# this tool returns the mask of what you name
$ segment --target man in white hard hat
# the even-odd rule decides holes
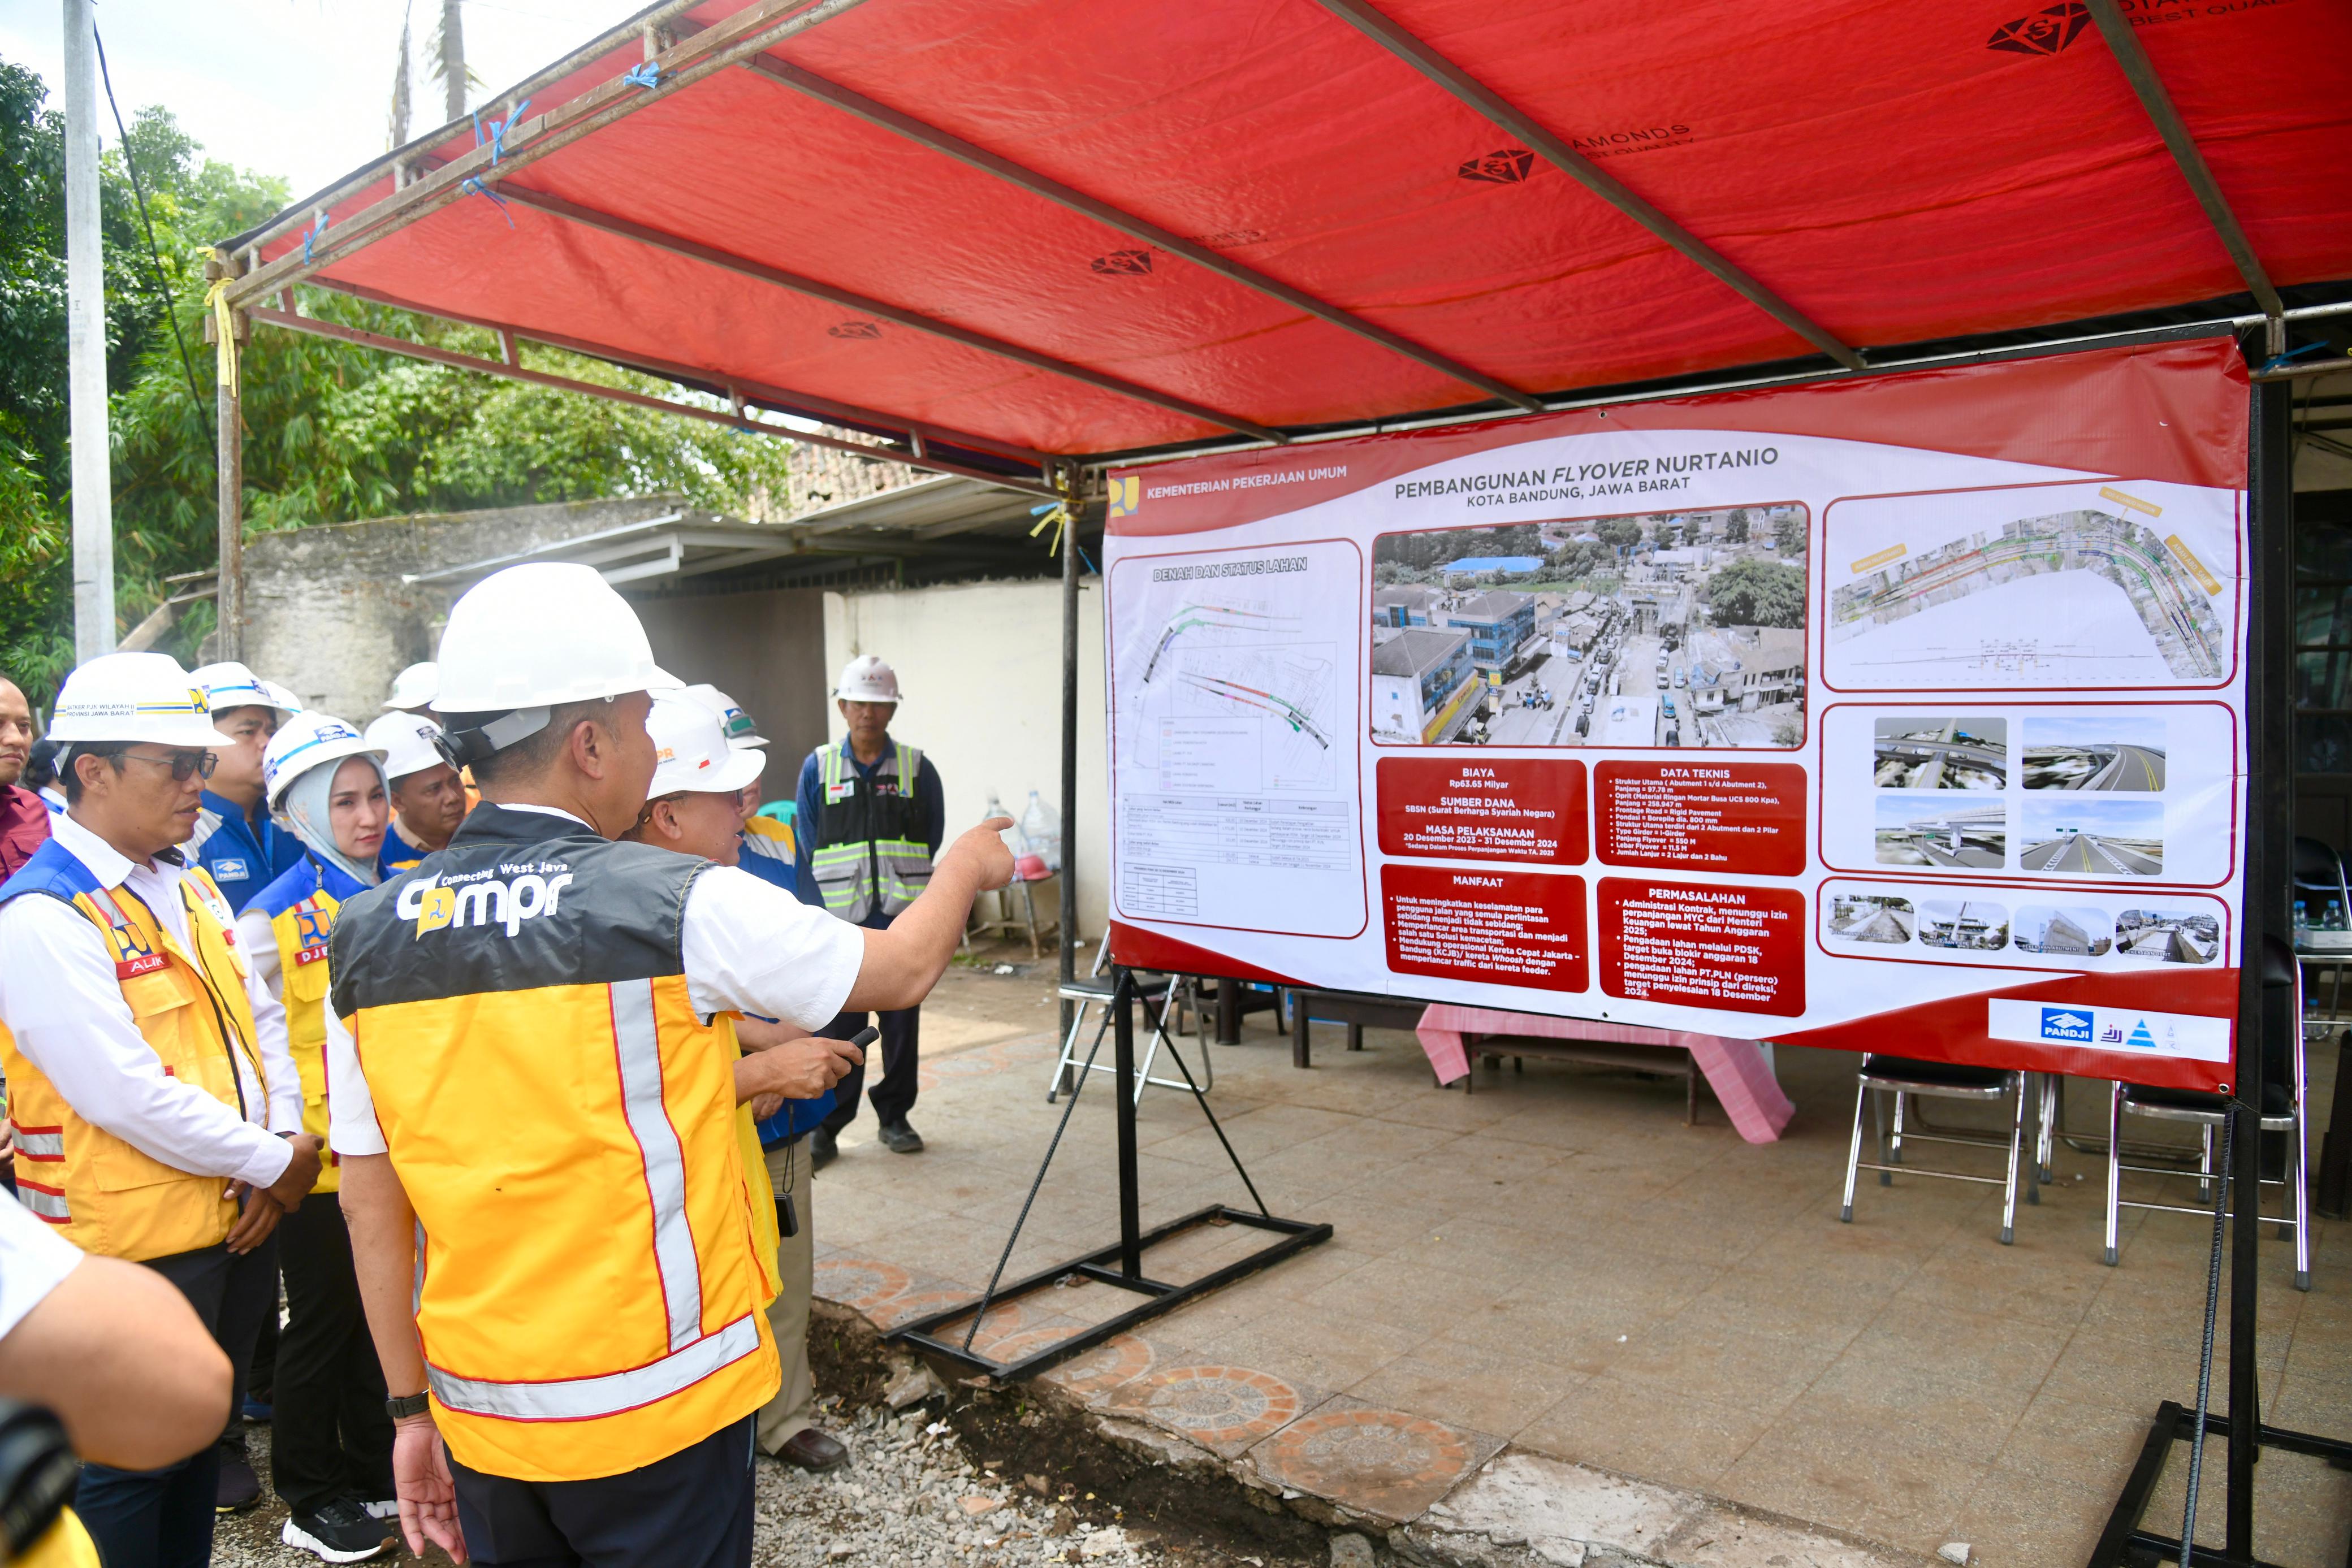
[[[739,863],[743,869],[788,892],[796,892],[798,887],[794,832],[792,823],[760,814],[767,742],[748,713],[729,695],[711,685],[699,683],[686,686],[681,695],[709,709],[719,720],[730,748],[759,758],[761,766],[750,773],[738,795],[740,830]]]
[[[205,691],[214,724],[231,742],[216,752],[215,768],[205,786],[197,830],[184,852],[207,872],[235,911],[278,875],[302,859],[301,845],[272,822],[263,800],[262,757],[268,739],[290,714],[280,696],[242,663],[224,662],[199,667],[191,677]]]
[[[751,1554],[752,1416],[778,1388],[777,1354],[763,1309],[770,1265],[754,1242],[753,1191],[737,1134],[731,1014],[758,1014],[804,1029],[852,1007],[908,1008],[944,972],[976,892],[1010,880],[999,820],[966,832],[940,862],[929,892],[887,932],[856,931],[734,868],[616,839],[640,820],[656,760],[646,723],[660,677],[635,612],[589,567],[534,562],[494,572],[457,601],[440,643],[437,712],[485,797],[442,852],[342,905],[330,944],[330,1120],[361,1289],[390,1392],[402,1526],[414,1551],[429,1540],[482,1562],[744,1568]]]
[[[395,676],[390,694],[383,706],[385,710],[423,715],[433,706],[438,688],[438,671],[436,662],[424,662],[407,665]]]
[[[860,655],[845,666],[835,694],[847,733],[843,740],[820,747],[804,760],[798,782],[795,823],[799,897],[853,925],[883,931],[924,892],[944,833],[944,800],[938,771],[917,749],[895,741],[887,730],[901,695],[893,668],[876,655]],[[870,1091],[881,1143],[894,1153],[919,1154],[924,1143],[908,1121],[919,1091],[919,1009],[884,1009],[877,1019],[884,1071]],[[866,1076],[861,1067],[835,1092],[838,1104],[812,1139],[812,1164],[820,1169],[836,1156],[836,1135],[855,1120]],[[829,1021],[820,1032],[846,1040],[866,1026],[866,1011],[856,1009]]]
[[[835,1103],[832,1087],[863,1059],[856,1046],[766,1020],[745,1018],[734,1026],[749,1058],[738,1067],[738,1095],[745,1097],[751,1074],[778,1086],[751,1097],[758,1152],[753,1172],[772,1205],[773,1234],[761,1233],[761,1243],[774,1248],[776,1294],[766,1311],[782,1366],[782,1385],[758,1416],[754,1432],[761,1449],[805,1471],[835,1469],[850,1458],[845,1446],[816,1427],[807,1340],[814,1260],[810,1169],[803,1145]],[[648,800],[630,840],[755,871],[739,828],[735,794],[756,781],[765,758],[758,748],[738,746],[716,706],[691,685],[683,694],[698,701],[657,696],[647,723],[659,759]]]
[[[146,1264],[178,1286],[241,1371],[277,1301],[275,1226],[309,1192],[320,1171],[318,1139],[301,1131],[301,1097],[278,1003],[250,972],[226,902],[210,878],[179,853],[198,822],[205,776],[232,740],[213,727],[203,687],[164,654],[126,652],[90,660],[60,691],[50,737],[66,747],[60,766],[69,802],[48,840],[0,891],[0,1059],[18,1139],[19,1199],[84,1250]],[[220,1450],[216,1445],[161,1471],[83,1470],[79,1508],[110,1563],[204,1562],[210,1547]]]
[[[378,858],[379,873],[387,877],[414,868],[427,855],[445,847],[469,809],[463,779],[440,751],[440,727],[428,717],[394,710],[371,722],[364,732],[370,747],[383,750],[394,815]]]

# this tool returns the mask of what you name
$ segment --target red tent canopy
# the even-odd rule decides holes
[[[242,306],[301,278],[432,314],[492,325],[800,413],[1001,457],[1131,451],[1554,399],[1570,392],[1780,362],[1829,371],[1901,345],[2073,322],[2352,278],[2352,109],[2325,61],[2352,59],[2352,6],[2336,0],[1969,0],[1612,5],[1550,0],[715,0],[658,6],[486,107],[481,124],[431,135],[236,242]]]

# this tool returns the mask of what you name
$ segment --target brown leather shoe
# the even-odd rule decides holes
[[[839,1440],[814,1427],[802,1430],[785,1442],[776,1453],[776,1458],[806,1471],[814,1472],[828,1471],[846,1464],[850,1458],[849,1450]]]

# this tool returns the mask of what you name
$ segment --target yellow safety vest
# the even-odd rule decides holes
[[[242,1109],[242,1093],[231,1051],[243,1052],[265,1097],[268,1088],[245,985],[247,965],[236,948],[226,903],[205,873],[190,866],[180,883],[194,951],[193,956],[170,936],[139,897],[122,888],[108,889],[53,839],[7,884],[10,897],[43,894],[66,899],[97,926],[106,941],[134,1024],[167,1074],[201,1089],[230,1107]],[[194,1250],[225,1241],[237,1217],[223,1177],[176,1170],[80,1116],[43,1072],[18,1051],[12,1034],[0,1027],[0,1071],[5,1071],[17,1147],[19,1201],[86,1252],[139,1261]]]
[[[340,903],[323,887],[317,887],[306,899],[272,915],[271,923],[279,957],[281,991],[289,1050],[299,1077],[303,1099],[302,1129],[325,1140],[329,1134],[328,1080],[324,1051],[326,1000],[330,987],[327,942]],[[340,1184],[339,1160],[331,1150],[323,1154],[320,1177],[313,1191],[338,1192]]]
[[[590,1479],[640,1468],[684,1449],[754,1410],[774,1394],[781,1372],[762,1307],[774,1297],[772,1202],[747,1163],[756,1141],[734,1100],[732,1019],[694,1014],[677,945],[686,892],[708,862],[603,838],[562,820],[483,805],[433,862],[341,906],[332,935],[332,1004],[349,1022],[391,1160],[416,1214],[421,1239],[415,1314],[438,1427],[457,1461],[482,1472],[531,1481]]]

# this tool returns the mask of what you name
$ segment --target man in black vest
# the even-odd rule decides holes
[[[945,831],[943,794],[937,771],[918,750],[892,740],[887,728],[901,694],[894,669],[877,656],[862,655],[845,667],[835,695],[849,732],[843,741],[820,747],[804,761],[798,783],[795,832],[799,898],[856,925],[884,930],[926,887]],[[877,1014],[884,1072],[870,1092],[883,1145],[897,1154],[919,1153],[924,1145],[907,1119],[917,1099],[919,1008]],[[811,1168],[821,1168],[836,1155],[836,1135],[856,1118],[865,1074],[861,1064],[835,1089],[836,1107],[811,1138]],[[830,1038],[849,1039],[867,1025],[865,1012],[845,1013],[818,1032]]]

